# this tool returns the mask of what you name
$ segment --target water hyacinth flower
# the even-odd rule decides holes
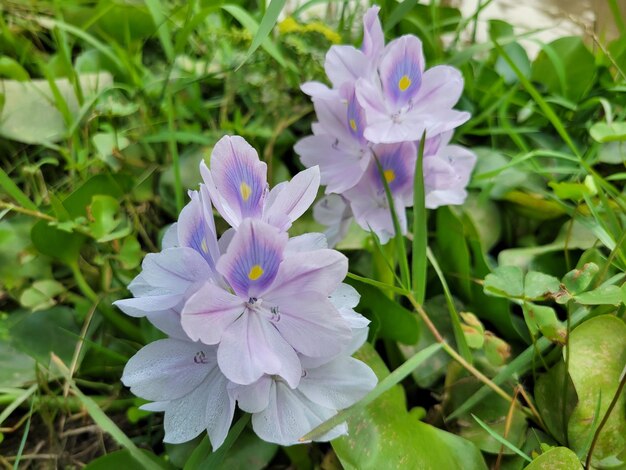
[[[214,206],[219,213],[233,228],[237,228],[245,218],[261,219],[284,231],[288,230],[292,223],[308,209],[315,199],[320,181],[319,169],[314,166],[297,174],[291,181],[278,184],[270,192],[267,181],[267,165],[259,160],[256,150],[240,136],[225,136],[216,143],[211,154],[210,169],[203,161],[200,166],[201,173]]]
[[[224,443],[238,402],[243,410],[253,413],[253,428],[262,438],[275,442],[292,444],[338,410],[352,405],[376,385],[376,378],[368,366],[350,357],[366,340],[369,321],[354,310],[360,299],[357,291],[342,282],[347,272],[347,257],[328,247],[325,236],[316,232],[289,238],[286,230],[310,206],[318,190],[320,174],[316,166],[269,190],[265,167],[254,150],[240,136],[222,138],[213,151],[210,168],[203,164],[201,168],[205,184],[189,193],[191,200],[183,209],[177,222],[165,232],[162,252],[146,255],[139,275],[128,286],[134,297],[114,302],[123,312],[136,317],[145,317],[169,337],[144,346],[126,365],[122,380],[136,395],[151,401],[141,409],[164,412],[165,442],[184,443],[206,430],[214,450]],[[218,240],[210,201],[232,226]],[[320,439],[327,440],[347,431],[343,424]]]
[[[191,339],[218,345],[218,361],[221,369],[230,380],[242,384],[253,383],[265,374],[281,376],[292,388],[298,385],[302,372],[297,353],[313,357],[327,357],[340,353],[341,345],[351,341],[351,328],[327,297],[341,284],[347,272],[347,259],[337,251],[325,249],[316,250],[313,257],[310,253],[289,250],[287,235],[261,220],[247,219],[242,222],[224,254],[217,263],[217,270],[227,281],[232,292],[211,282],[205,283],[186,303],[182,313],[182,326]]]
[[[327,196],[315,206],[314,215],[317,221],[329,227],[326,233],[332,246],[346,234],[352,216],[363,229],[375,232],[383,244],[395,233],[382,181],[383,176],[389,184],[402,232],[406,231],[406,208],[412,206],[414,170],[419,139],[425,134],[427,139],[423,163],[424,184],[427,208],[434,208],[447,204],[462,204],[467,196],[466,187],[475,162],[475,155],[463,147],[447,145],[454,129],[469,119],[469,114],[453,109],[462,94],[463,79],[459,71],[452,67],[441,65],[426,69],[421,40],[411,35],[405,35],[385,45],[384,36],[378,16],[379,8],[375,6],[367,10],[363,20],[363,42],[360,50],[351,46],[332,46],[326,56],[325,69],[332,87],[316,82],[307,82],[300,88],[312,98],[317,120],[312,126],[313,134],[298,141],[294,148],[306,167],[318,165]],[[378,158],[387,174],[379,174],[374,156]],[[396,158],[388,158],[385,153],[396,154]]]
[[[286,382],[275,376],[264,376],[253,384],[246,386],[237,385],[230,388],[231,394],[237,401],[240,408],[253,414],[252,423],[255,433],[264,440],[282,445],[298,444],[301,437],[334,415],[340,410],[349,407],[365,396],[377,384],[377,378],[371,369],[364,363],[349,356],[344,355],[322,365],[308,364],[306,358],[302,358],[303,372],[299,385],[295,388],[290,387]],[[348,432],[346,423],[342,423],[316,440],[323,441],[331,440]]]
[[[221,372],[217,364],[216,347],[193,342],[189,340],[167,338],[156,341],[144,347],[130,359],[124,370],[122,381],[136,395],[154,402],[141,406],[143,410],[164,412],[165,443],[182,443],[191,440],[206,429],[214,449],[220,447],[228,432],[235,411],[235,402],[228,390],[229,382]]]

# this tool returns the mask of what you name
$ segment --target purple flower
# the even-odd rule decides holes
[[[406,232],[406,221],[405,208],[413,205],[413,185],[415,162],[417,155],[417,150],[413,142],[398,144],[378,144],[373,148],[382,169],[383,175],[381,175],[375,160],[371,162],[364,176],[355,187],[343,193],[350,203],[351,209],[357,223],[366,230],[376,233],[382,244],[386,243],[395,233],[389,205],[386,195],[382,177],[386,180],[393,198],[396,211],[402,231]]]
[[[245,218],[261,219],[285,231],[290,227],[292,223],[306,211],[315,199],[320,181],[319,168],[313,167],[297,174],[290,182],[281,183],[269,191],[267,180],[267,165],[260,161],[257,152],[241,136],[225,136],[217,142],[211,155],[210,170],[202,161],[201,172],[212,201],[217,211],[232,227],[237,228]]]
[[[221,446],[228,432],[234,414],[235,402],[228,392],[228,381],[218,368],[215,347],[178,339],[162,339],[149,344],[136,353],[127,363],[121,380],[135,395],[154,402],[143,406],[144,410],[165,412],[164,421],[165,433],[164,441],[170,443],[183,443],[195,438],[204,430],[208,432],[213,450]]]
[[[328,241],[328,246],[333,247],[346,236],[353,218],[349,202],[343,197],[337,194],[329,194],[318,201],[313,210],[314,219],[319,223],[327,227],[324,233]]]
[[[322,184],[326,185],[326,193],[341,193],[354,186],[362,176],[371,160],[372,154],[369,142],[362,136],[366,126],[364,110],[358,102],[352,85],[346,84],[342,87],[339,99],[335,100],[315,100],[314,105],[319,122],[313,125],[314,135],[302,139],[296,143],[294,150],[301,158],[302,163],[308,167],[319,166]]]
[[[147,254],[143,261],[141,273],[127,286],[135,298],[119,300],[113,303],[128,315],[136,317],[146,316],[153,324],[174,338],[187,338],[180,325],[180,311],[184,303],[195,290],[208,281],[219,282],[219,276],[215,270],[216,261],[220,255],[208,193],[205,187],[201,187],[200,191],[190,191],[191,200],[183,209],[176,224],[169,229],[164,238],[164,248],[162,252]]]
[[[302,378],[295,389],[280,378],[265,375],[253,384],[245,386],[237,385],[231,386],[230,391],[232,397],[237,400],[240,408],[253,414],[252,423],[255,433],[264,440],[282,445],[291,445],[299,443],[299,439],[320,424],[335,415],[337,411],[349,407],[367,394],[377,384],[377,377],[367,365],[351,357],[344,355],[324,364],[308,364],[305,357],[302,361]],[[316,440],[327,441],[347,433],[347,426],[344,422]]]
[[[476,162],[476,155],[466,148],[456,145],[447,145],[453,133],[449,132],[440,136],[432,141],[430,152],[424,157],[424,174],[426,207],[433,209],[445,205],[459,205],[464,203],[467,196],[466,186],[469,182],[471,174]]]
[[[271,225],[255,219],[246,219],[241,223],[226,252],[217,262],[217,270],[228,283],[233,292],[208,281],[185,304],[182,314],[182,326],[191,339],[218,345],[218,361],[220,368],[231,381],[241,384],[253,383],[265,374],[280,376],[294,388],[300,380],[301,368],[297,353],[313,357],[333,356],[342,350],[342,344],[350,342],[351,328],[327,297],[339,286],[347,272],[347,259],[337,251],[325,249],[315,250],[314,254],[290,249],[287,236]]]
[[[438,66],[425,70],[421,41],[415,36],[407,35],[394,40],[386,46],[382,54],[378,68],[378,76],[372,80],[361,78],[356,83],[356,94],[360,103],[365,110],[367,125],[363,135],[370,141],[376,143],[394,143],[419,140],[424,132],[429,136],[434,136],[457,127],[469,119],[470,114],[452,109],[460,97],[463,89],[463,79],[459,71],[449,66]]]

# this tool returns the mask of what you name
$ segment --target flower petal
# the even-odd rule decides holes
[[[338,99],[339,95],[337,90],[330,89],[328,86],[320,82],[314,81],[310,81],[304,83],[300,85],[300,88],[304,93],[308,95],[313,99],[324,99],[331,100]]]
[[[293,295],[283,298],[275,298],[271,300],[265,300],[264,306],[270,304],[273,313],[272,322],[286,341],[297,351],[302,354],[313,357],[328,357],[339,353],[344,345],[350,341],[352,333],[347,321],[343,318],[327,297],[316,292],[302,292],[297,295]]]
[[[261,215],[263,203],[267,189],[267,165],[259,160],[257,152],[241,136],[225,136],[217,142],[213,149],[210,162],[210,172],[205,167],[201,169],[210,196],[217,210],[231,226],[237,227],[244,218],[250,217],[255,218]]]
[[[302,235],[296,236],[289,239],[284,252],[305,252],[328,248],[327,240],[324,234],[312,232],[310,233],[306,233]]]
[[[385,96],[389,102],[393,104],[396,110],[400,109],[416,97],[421,87],[422,81],[422,73],[424,69],[424,60],[421,41],[414,35],[405,35],[390,42],[385,48],[379,67],[379,71]]]
[[[202,383],[186,396],[169,402],[165,411],[164,425],[165,433],[164,442],[177,444],[189,441],[197,436],[206,429],[209,434],[213,449],[217,449],[223,442],[227,434],[234,412],[235,403],[229,396],[227,389],[228,382],[215,366]]]
[[[352,220],[352,212],[349,204],[347,200],[338,194],[329,194],[318,201],[315,205],[313,211],[314,220],[323,225],[328,227],[324,233],[327,239],[329,248],[331,248],[344,238],[348,231]]]
[[[297,386],[301,375],[301,369],[300,362],[296,353],[293,349],[282,337],[276,328],[258,312],[254,311],[245,313],[224,331],[218,350],[218,363],[221,370],[228,379],[238,384],[247,385],[255,382],[265,374],[282,376],[292,387]]]
[[[342,193],[356,184],[363,174],[371,157],[371,151],[363,151],[359,148],[348,145],[342,144],[330,135],[314,135],[303,138],[295,144],[294,150],[300,157],[301,162],[308,167],[319,165],[321,181],[326,187],[326,193]]]
[[[181,316],[182,327],[189,337],[195,341],[199,340],[206,344],[218,344],[226,328],[244,313],[245,307],[241,299],[211,282],[207,282],[185,302]]]
[[[147,316],[148,321],[154,325],[158,329],[167,335],[168,337],[185,341],[189,341],[189,338],[181,326],[180,308],[173,308],[164,311],[154,312]]]
[[[320,249],[315,252],[315,256],[305,252],[285,253],[285,257],[279,268],[274,283],[263,295],[263,299],[267,301],[277,298],[285,298],[289,296],[298,296],[302,292],[315,292],[327,296],[336,289],[347,274],[348,264],[347,258],[338,251],[327,249]]]
[[[146,256],[142,264],[142,271],[141,276],[147,284],[156,288],[161,288],[172,294],[184,294],[193,283],[207,280],[213,277],[214,275],[209,266],[201,255],[193,249],[184,247],[166,249],[158,253],[151,253]]]
[[[346,308],[351,309],[357,306],[360,300],[360,295],[356,289],[350,285],[345,283],[341,283],[330,295],[329,298],[333,305],[338,309]]]
[[[270,391],[273,381],[269,376],[263,376],[257,381],[249,385],[238,385],[231,382],[229,390],[233,399],[237,400],[239,407],[244,411],[251,413],[257,413],[263,411],[268,405],[270,397]]]
[[[177,226],[178,232],[178,241],[181,246],[185,246],[193,249],[199,253],[206,261],[211,269],[215,270],[215,263],[219,256],[216,233],[209,195],[205,185],[201,185],[201,192],[195,191],[190,192],[191,200],[183,209],[180,213]]]
[[[307,369],[298,388],[304,395],[316,404],[329,408],[340,410],[351,406],[362,398],[375,387],[378,381],[376,376],[369,366],[358,360],[348,356],[340,356],[332,361],[319,367]]]
[[[259,297],[273,282],[276,276],[283,257],[283,253],[288,238],[287,234],[268,224],[259,220],[247,219],[242,222],[228,247],[227,252],[218,260],[217,269],[228,281],[230,285],[237,294],[246,300],[251,297]]]
[[[286,384],[275,381],[272,386],[268,407],[263,411],[252,416],[252,423],[255,433],[264,440],[286,446],[299,443],[299,439],[314,428],[334,415],[336,410],[323,407],[314,403],[297,390],[290,389]],[[322,436],[321,440],[331,439],[346,432],[346,426],[341,426],[331,431],[327,436]]]
[[[344,45],[335,45],[330,48],[326,55],[325,63],[324,67],[328,77],[334,88],[340,88],[343,83],[348,82],[353,82],[359,78],[365,76],[370,69],[368,59],[361,51],[352,46]]]
[[[378,15],[380,8],[377,4],[368,9],[363,18],[363,23],[364,27],[363,34],[363,43],[361,49],[366,56],[375,61],[384,49],[384,35]]]
[[[131,358],[126,365],[121,380],[137,396],[154,401],[164,401],[178,399],[188,394],[202,383],[210,371],[216,364],[216,355],[215,348],[192,342],[173,339],[162,339],[146,345]]]
[[[288,182],[271,202],[267,204],[263,215],[265,220],[281,230],[287,230],[295,220],[297,220],[312,204],[316,197],[320,182],[320,167],[314,166],[298,173]],[[284,226],[285,215],[289,225]]]

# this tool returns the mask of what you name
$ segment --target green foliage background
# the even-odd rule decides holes
[[[351,434],[331,442],[283,448],[259,441],[240,418],[222,450],[212,453],[206,437],[181,445],[162,445],[161,417],[138,410],[143,401],[132,396],[118,381],[125,363],[140,347],[161,335],[145,321],[127,318],[110,304],[128,295],[125,285],[137,274],[144,254],[159,250],[161,234],[187,201],[186,190],[199,184],[198,164],[223,134],[240,134],[259,150],[274,184],[302,169],[291,148],[298,138],[308,133],[313,116],[311,103],[298,87],[304,80],[324,80],[323,57],[333,43],[358,43],[364,7],[350,2],[308,1],[279,21],[285,2],[144,1],[7,1],[0,6],[0,463],[7,468],[53,467],[122,468],[398,468],[469,469],[626,468],[626,399],[623,391],[626,361],[625,289],[626,23],[616,1],[608,1],[619,37],[615,39],[564,37],[542,46],[532,61],[518,41],[533,36],[499,20],[489,21],[489,41],[479,43],[461,32],[474,30],[481,8],[469,17],[437,2],[380,1],[387,40],[407,33],[421,37],[428,65],[451,64],[463,71],[466,88],[459,106],[474,117],[456,132],[455,140],[478,153],[467,204],[415,214],[411,243],[399,238],[383,248],[354,226],[339,247],[350,257],[350,281],[363,296],[358,310],[372,319],[370,341],[357,355],[371,365],[382,381],[367,405],[360,403],[340,418],[349,420]],[[308,214],[295,225],[292,234],[321,229]],[[306,19],[311,7],[324,5],[326,13],[320,20]],[[404,260],[412,265],[413,285],[405,279]]]

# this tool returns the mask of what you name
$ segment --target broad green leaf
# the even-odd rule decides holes
[[[586,185],[582,183],[560,182],[550,182],[548,185],[553,189],[556,196],[562,199],[567,199],[575,201],[579,201],[583,199],[585,195],[593,195],[591,189]]]
[[[622,293],[620,287],[613,285],[605,285],[591,291],[580,293],[574,297],[577,302],[584,305],[619,305],[622,301]]]
[[[135,459],[129,450],[123,449],[102,456],[91,461],[84,469],[87,470],[109,470],[113,469],[134,470],[148,470],[151,468],[174,469],[175,467],[161,459],[153,453],[143,449],[137,450],[144,455],[146,464],[151,463],[150,467],[141,464]]]
[[[79,329],[75,321],[75,312],[67,307],[56,306],[48,310],[26,314],[22,314],[10,328],[10,337],[12,345],[21,351],[29,355],[37,361],[47,366],[50,361],[50,354],[54,353],[67,363],[71,361],[79,335]]]
[[[79,256],[81,248],[88,237],[77,233],[69,233],[51,225],[45,221],[39,221],[33,227],[31,231],[31,237],[33,244],[39,252],[61,261],[68,265],[76,262]]]
[[[562,96],[576,102],[580,100],[583,95],[593,83],[595,76],[595,60],[593,55],[587,48],[580,37],[562,37],[544,46],[532,65],[532,79],[546,87],[549,92]],[[565,71],[561,77],[559,70]]]
[[[527,299],[532,300],[538,300],[555,293],[560,290],[560,283],[557,278],[540,272],[531,271],[526,274],[524,282],[524,294]]]
[[[130,227],[126,225],[118,229],[124,220],[118,217],[119,205],[117,199],[107,195],[95,195],[92,199],[89,209],[90,216],[93,220],[89,226],[91,233],[97,240],[102,242],[124,237],[129,233]]]
[[[595,276],[599,271],[598,265],[594,263],[586,263],[579,269],[575,269],[569,272],[563,277],[562,282],[564,286],[570,294],[576,295],[585,291],[591,283]]]
[[[555,447],[540,455],[524,468],[524,470],[583,470],[583,467],[580,461],[574,452],[566,447]]]
[[[0,59],[0,77],[7,78],[23,82],[30,79],[28,72],[16,61],[10,57],[6,56],[2,56]]]
[[[438,250],[436,252],[441,255],[436,258],[445,273],[454,273],[454,276],[449,281],[453,290],[457,296],[463,299],[471,300],[472,296],[470,281],[471,276],[470,255],[463,224],[461,220],[453,212],[450,207],[442,207],[436,211],[437,219],[437,224],[436,237]]]
[[[399,386],[394,386],[357,415],[348,420],[350,434],[332,441],[332,446],[345,470],[360,469],[404,468],[478,470],[487,468],[481,454],[471,443],[460,437],[441,430],[420,421],[415,413],[407,412],[403,389]],[[371,366],[380,379],[384,378],[388,373],[385,365],[373,348],[364,346],[356,356]]]
[[[0,388],[20,387],[27,383],[35,380],[36,376],[35,365],[35,361],[32,357],[21,351],[15,348],[9,343],[8,339],[0,339]]]
[[[55,305],[54,297],[66,291],[64,285],[52,279],[44,279],[36,281],[20,295],[20,304],[24,307],[33,311],[42,310],[49,308]]]
[[[524,294],[524,280],[522,270],[515,266],[500,266],[491,273],[486,276],[484,282],[484,288],[485,292],[495,295],[505,297],[522,297]]]
[[[626,141],[626,122],[612,122],[614,123],[597,122],[590,128],[589,132],[592,138],[598,142],[603,143],[615,141]]]
[[[0,80],[0,89],[4,92],[5,102],[0,114],[0,136],[20,142],[30,144],[49,144],[59,141],[65,137],[67,129],[62,113],[57,109],[52,91],[47,80],[33,80],[26,82],[22,82],[10,80]],[[78,77],[85,96],[91,96],[106,87],[112,84],[112,76],[108,73],[103,72],[98,74],[88,74]],[[78,116],[79,106],[73,87],[67,78],[56,79],[55,84],[66,103],[71,115]]]
[[[583,451],[591,433],[596,431],[589,426],[593,422],[599,400],[599,418],[603,417],[617,390],[618,385],[626,365],[626,325],[623,320],[611,315],[602,315],[586,321],[572,331],[569,340],[569,370],[579,401],[571,416],[568,427],[569,445],[576,452]],[[596,466],[604,460],[615,458],[626,449],[626,415],[623,411],[626,407],[626,394],[622,393],[612,413],[609,417],[600,434],[594,450],[592,462]]]
[[[537,408],[550,433],[561,443],[567,442],[567,424],[573,410],[577,403],[577,396],[571,378],[567,372],[563,361],[560,361],[545,373],[539,376],[535,384],[534,393]]]
[[[267,467],[279,449],[278,445],[266,442],[257,437],[251,430],[245,430],[229,450],[226,455],[221,468],[232,470],[261,470]]]
[[[418,339],[420,331],[416,315],[388,297],[378,288],[353,279],[348,279],[347,282],[353,286],[361,294],[361,299],[357,309],[361,312],[367,315],[367,309],[375,315],[375,319],[379,322],[379,336],[406,344],[415,344]]]
[[[553,308],[548,306],[535,304],[528,302],[524,302],[523,307],[524,318],[529,329],[532,335],[536,336],[539,331],[547,338],[554,342],[564,344],[566,340],[567,334],[566,330],[558,319]]]

